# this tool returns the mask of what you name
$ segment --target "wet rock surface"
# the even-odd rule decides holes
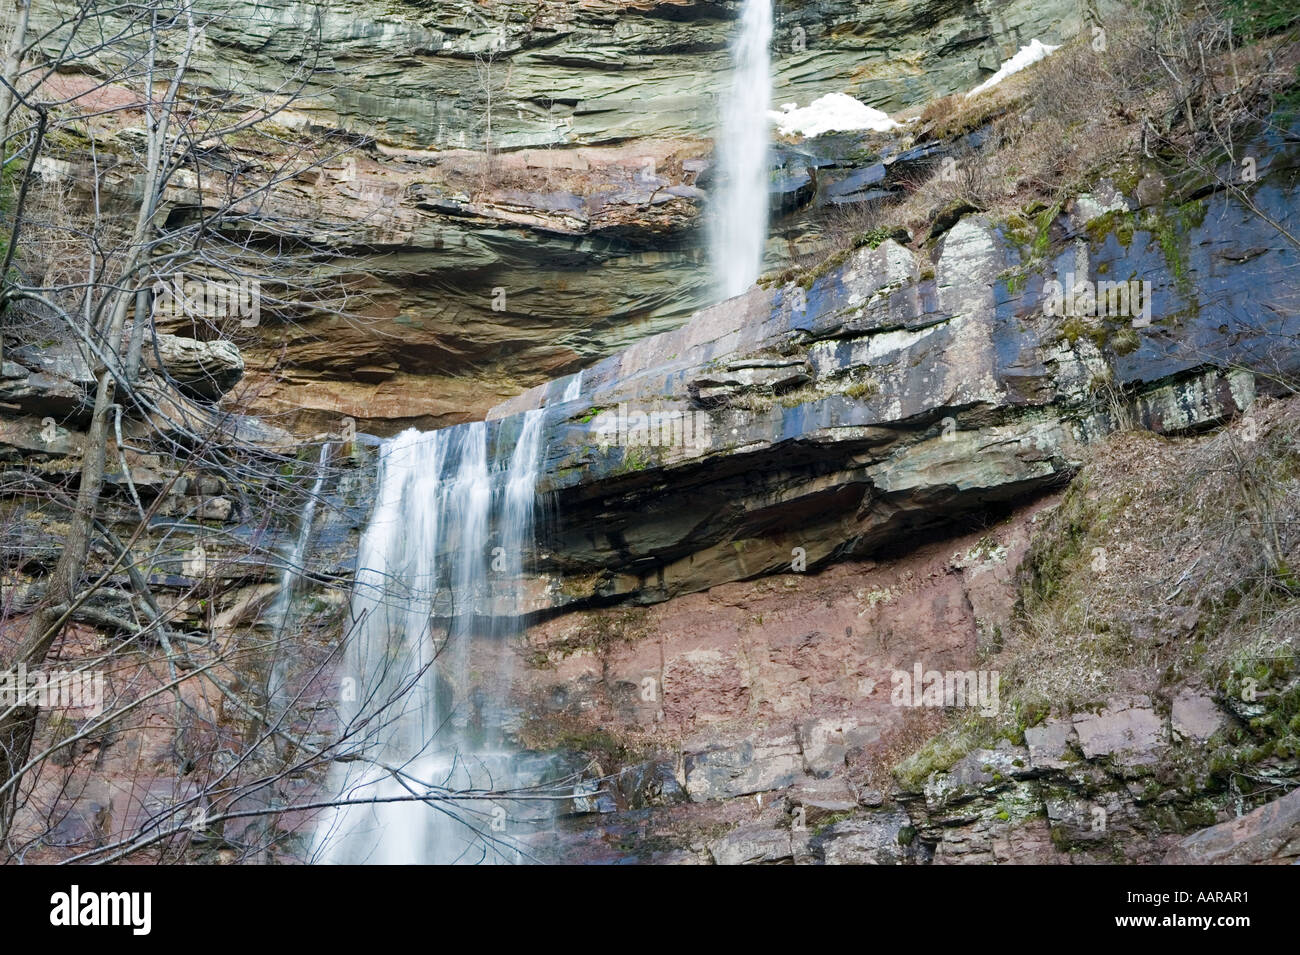
[[[307,121],[359,133],[364,151],[294,183],[280,208],[325,207],[328,229],[295,240],[352,251],[374,294],[373,324],[268,322],[234,347],[168,334],[146,366],[170,413],[211,422],[233,389],[258,388],[263,409],[295,409],[297,424],[333,425],[342,414],[384,433],[407,424],[450,424],[492,410],[492,452],[514,444],[523,409],[546,410],[544,492],[558,514],[539,553],[509,727],[528,781],[568,774],[554,840],[533,840],[539,858],[601,863],[896,864],[1294,861],[1299,851],[1295,792],[1248,812],[1205,759],[1210,747],[1273,716],[1264,705],[1194,682],[1079,701],[948,753],[929,752],[891,776],[901,738],[919,747],[929,729],[890,693],[894,675],[914,667],[969,670],[1001,651],[1035,524],[1098,441],[1124,425],[1190,436],[1242,415],[1294,364],[1299,292],[1296,251],[1231,196],[1211,191],[1162,212],[1163,185],[1099,183],[1051,221],[1049,256],[1038,260],[1004,224],[956,207],[921,253],[892,237],[784,286],[762,287],[686,318],[706,271],[691,246],[710,184],[707,105],[735,3],[649,1],[628,5],[504,4],[503,53],[519,81],[500,108],[501,165],[487,171],[449,134],[479,109],[464,79],[492,52],[493,26],[459,4],[326,7],[315,21],[347,81],[312,93]],[[151,588],[222,647],[259,646],[288,621],[322,715],[295,714],[306,739],[326,739],[335,687],[326,645],[345,626],[343,598],[370,502],[372,448],[336,449],[315,528],[313,573],[283,619],[275,607],[293,527],[267,518],[267,489],[181,472],[165,450],[124,446],[144,432],[128,415],[120,458],[110,461],[105,526],[123,530],[153,504],[142,547]],[[864,100],[900,105],[966,84],[1061,14],[1052,4],[999,3],[991,16],[924,4],[829,1],[788,6],[783,26],[835,55],[780,58],[780,79],[794,95],[845,75]],[[91,370],[76,350],[12,348],[0,373],[0,453],[6,477],[67,493],[78,466]],[[78,747],[99,774],[53,833],[58,845],[104,844],[193,797],[161,706],[146,733],[124,745],[114,728]],[[781,240],[798,232],[805,206],[870,201],[899,173],[945,149],[837,136],[777,149]],[[1073,270],[1095,282],[1131,271],[1152,280],[1151,323],[1069,320],[1042,310],[1046,283]],[[33,606],[65,532],[56,509],[6,505],[7,597],[18,614]],[[237,416],[222,426],[251,440],[267,474],[287,468],[287,511],[301,506],[310,447],[271,424]],[[210,40],[268,84],[303,29],[293,10],[265,29]],[[69,650],[87,654],[135,624],[121,577],[74,622]],[[1270,144],[1253,202],[1295,232],[1295,140]],[[215,693],[185,699],[218,732],[231,730]],[[234,825],[205,850],[218,859],[252,832]],[[569,373],[585,365],[577,400],[563,402]],[[291,811],[276,821],[286,835],[311,825]],[[258,658],[232,676],[255,684]],[[289,786],[305,801],[315,783],[297,778]],[[267,370],[274,351],[293,356],[284,368]],[[491,172],[490,188],[459,188]]]
[[[269,133],[211,159],[217,169],[239,167],[247,177],[280,174],[311,135],[354,146],[323,158],[268,192],[265,209],[242,223],[252,242],[289,240],[303,253],[333,259],[338,276],[325,289],[269,293],[261,324],[238,332],[255,409],[307,430],[324,430],[351,416],[362,429],[387,436],[413,425],[428,429],[475,419],[520,389],[575,371],[641,338],[679,326],[712,295],[703,237],[714,130],[739,3],[733,0],[629,3],[396,3],[259,4],[208,0],[215,13],[191,62],[194,82],[225,89],[232,74],[264,93],[296,87],[306,63],[315,66],[298,101],[275,117]],[[1056,41],[1081,29],[1071,4],[1002,0],[986,13],[935,0],[919,3],[820,0],[781,6],[776,48],[775,103],[808,102],[834,88],[889,112],[974,85],[1031,36]],[[769,268],[825,245],[809,207],[870,201],[894,187],[880,176],[887,162],[902,175],[917,151],[888,137],[836,133],[812,143],[782,143],[775,154],[774,206],[784,210],[769,246]],[[106,177],[107,193],[131,193],[143,122],[108,110],[100,117],[116,169]],[[168,186],[168,202],[187,216],[215,201],[182,176]],[[49,172],[76,188],[89,157],[73,146]],[[53,78],[53,98],[89,91],[111,97],[82,75]],[[341,282],[349,292],[338,308],[317,307]],[[37,36],[50,15],[38,7],[31,15]]]
[[[1187,233],[1174,253],[1156,237],[1162,225],[1117,210],[1084,233],[1072,232],[1062,213],[1063,247],[1038,264],[1020,265],[1023,252],[999,225],[974,215],[962,219],[938,244],[934,265],[892,241],[859,251],[805,286],[762,288],[699,312],[684,328],[649,338],[585,370],[579,399],[559,404],[564,382],[540,386],[493,409],[491,426],[510,434],[512,416],[527,408],[547,407],[543,489],[554,492],[567,519],[546,542],[550,591],[536,596],[537,606],[557,606],[598,596],[654,601],[720,583],[869,553],[905,531],[928,527],[1068,480],[1090,445],[1126,421],[1165,434],[1195,433],[1242,414],[1283,366],[1294,373],[1293,353],[1277,346],[1300,333],[1290,304],[1300,300],[1295,249],[1271,226],[1226,195],[1215,194],[1184,207]],[[1072,275],[1095,283],[1121,271],[1150,277],[1150,324],[1142,315],[1067,317],[1045,305],[1046,283]],[[1295,222],[1296,212],[1287,178],[1297,159],[1294,145],[1278,149],[1258,198],[1279,221]]]

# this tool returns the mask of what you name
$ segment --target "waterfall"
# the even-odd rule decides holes
[[[580,396],[584,369],[575,374],[567,383],[561,397],[561,403],[577,400]]]
[[[717,290],[723,299],[737,295],[752,286],[760,274],[767,235],[769,199],[768,165],[771,76],[770,44],[773,30],[772,0],[745,0],[739,34],[732,47],[733,68],[730,89],[724,102],[720,135],[716,145],[718,173],[711,239],[711,256]]]
[[[285,554],[285,562],[275,599],[269,614],[273,629],[271,648],[274,658],[268,679],[267,700],[282,705],[287,671],[286,649],[281,642],[292,608],[294,594],[311,540],[316,511],[326,477],[330,443],[323,442],[320,449],[315,476],[299,517],[298,532],[291,547]]]
[[[351,610],[352,627],[341,672],[344,727],[359,736],[352,750],[363,758],[337,764],[329,787],[339,798],[357,803],[333,808],[316,828],[312,860],[332,863],[425,864],[521,861],[503,824],[507,801],[444,798],[450,793],[501,791],[525,783],[501,731],[514,656],[505,638],[513,633],[525,550],[532,546],[542,412],[526,412],[510,454],[489,464],[486,424],[479,422],[428,433],[407,431],[381,446],[375,507],[360,544]],[[478,641],[471,668],[471,641]]]

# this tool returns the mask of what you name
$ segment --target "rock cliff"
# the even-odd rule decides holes
[[[1227,194],[1212,193],[1151,209],[1122,195],[1115,210],[1090,217],[1097,203],[1087,195],[1040,225],[1051,249],[1033,262],[1006,227],[972,214],[962,219],[936,244],[932,261],[888,239],[801,285],[756,289],[745,296],[701,311],[683,328],[647,339],[583,371],[580,398],[561,404],[566,380],[535,388],[493,410],[507,433],[510,414],[531,407],[548,408],[544,488],[555,492],[563,521],[546,544],[546,566],[564,581],[539,601],[553,605],[584,597],[634,596],[647,602],[725,582],[872,551],[967,513],[1062,482],[1080,465],[1086,445],[1125,425],[1171,434],[1194,432],[1233,418],[1295,371],[1296,249],[1279,231]],[[1068,315],[1052,307],[1046,283],[1071,281],[1103,292],[1113,276],[1142,276],[1145,302],[1133,315]],[[1295,146],[1277,141],[1262,149],[1270,168],[1254,201],[1286,229],[1295,230]]]
[[[194,80],[225,90],[236,77],[276,102],[295,92],[295,101],[216,164],[269,179],[268,201],[243,223],[255,245],[290,241],[313,262],[309,287],[269,294],[260,327],[242,332],[254,408],[321,429],[347,416],[384,435],[413,424],[429,429],[481,417],[488,407],[523,388],[571,372],[646,336],[678,326],[708,298],[707,262],[701,258],[699,230],[735,2],[582,2],[240,3],[221,1],[194,60]],[[974,9],[962,4],[823,0],[780,4],[774,102],[806,102],[833,89],[891,111],[972,86],[1030,37],[1058,39],[1080,29],[1074,4],[1015,1]],[[824,168],[823,187],[873,165],[875,157],[811,156],[797,150],[778,158],[788,169],[786,212],[768,252],[771,266],[818,246],[817,226],[806,213],[813,191],[806,169]],[[129,189],[135,161],[130,113],[112,112],[90,122],[114,144],[100,158],[120,165],[121,188]],[[308,134],[336,136],[309,171],[278,182],[274,173],[301,155]],[[64,143],[67,164],[47,174],[84,182],[85,141]],[[193,215],[193,183],[177,182],[171,192],[177,209]],[[94,85],[71,75],[59,80],[60,91]],[[96,92],[119,107],[125,92]]]
[[[378,440],[406,427],[483,427],[487,462],[498,468],[540,413],[538,545],[514,566],[514,668],[497,667],[501,641],[482,637],[467,647],[469,686],[437,686],[475,713],[490,689],[507,701],[503,729],[524,777],[563,779],[554,831],[524,840],[543,861],[709,863],[1293,862],[1300,853],[1293,792],[1300,746],[1296,385],[1300,378],[1300,126],[1281,108],[1202,169],[1156,145],[1155,119],[1132,120],[1138,139],[1014,216],[964,198],[923,223],[869,221],[862,209],[925,191],[916,179],[1040,118],[1041,105],[1009,99],[946,124],[960,97],[1031,38],[1057,44],[1087,33],[1095,14],[1062,2],[778,2],[774,103],[844,92],[908,120],[893,132],[779,138],[773,151],[771,231],[764,278],[744,295],[712,304],[701,238],[714,185],[712,131],[737,2],[705,0],[261,4],[211,1],[231,16],[205,29],[195,65],[202,84],[222,91],[233,73],[270,99],[303,80],[302,96],[255,133],[204,148],[204,166],[266,187],[227,235],[263,283],[258,319],[222,329],[186,313],[159,313],[163,330],[140,372],[156,414],[117,410],[90,569],[104,577],[94,599],[68,609],[67,659],[88,659],[110,644],[136,664],[119,689],[142,701],[137,725],[83,728],[59,717],[41,725],[41,745],[75,741],[31,803],[67,808],[56,823],[24,817],[40,860],[113,851],[203,805],[204,779],[253,778],[255,812],[195,832],[176,857],[206,861],[304,861],[324,770],[236,756],[254,738],[289,761],[330,743],[349,676],[339,663],[360,536],[373,509]],[[7,338],[0,378],[5,619],[23,619],[44,599],[73,514],[97,379],[82,344],[28,330]],[[51,77],[47,90],[113,106],[59,135],[37,173],[73,207],[119,213],[139,187],[143,117],[125,88],[98,85],[91,67]],[[221,199],[181,174],[166,186],[165,217],[188,222],[213,212]],[[215,683],[165,692],[178,670],[216,672]],[[447,588],[430,603],[436,627],[457,611]],[[1151,109],[1169,126],[1178,102]],[[108,194],[86,187],[93,165]]]

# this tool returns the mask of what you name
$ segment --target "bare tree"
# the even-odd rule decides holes
[[[474,55],[474,73],[476,81],[474,92],[475,109],[480,115],[479,123],[482,133],[482,146],[480,188],[485,190],[490,186],[496,172],[498,144],[494,131],[494,112],[510,89],[513,63],[507,59],[502,69],[501,38],[497,38],[489,50]]]
[[[257,399],[256,386],[234,385],[243,364],[236,345],[300,314],[323,313],[358,321],[347,274],[309,240],[325,226],[318,209],[291,200],[293,181],[321,176],[355,143],[302,133],[281,122],[311,78],[312,57],[277,90],[215,89],[198,81],[192,62],[216,27],[238,28],[193,0],[146,0],[127,4],[82,0],[29,20],[22,2],[3,65],[6,195],[0,329],[25,355],[58,353],[87,374],[85,398],[66,413],[80,458],[69,481],[17,466],[0,474],[4,550],[0,557],[0,673],[51,668],[108,682],[101,711],[73,721],[56,705],[0,704],[0,857],[110,862],[143,853],[173,859],[216,850],[237,860],[264,859],[286,830],[307,825],[313,811],[347,801],[323,790],[325,770],[334,761],[368,759],[367,746],[402,709],[404,688],[364,701],[357,718],[341,722],[330,705],[340,649],[355,621],[346,620],[348,582],[310,558],[312,521],[336,519],[330,504],[354,467],[350,434],[319,435],[307,443],[237,413]],[[417,800],[445,813],[472,815],[473,798],[398,766],[384,767]],[[115,742],[125,735],[165,753],[167,770],[127,764]],[[95,795],[90,783],[111,765],[124,779],[125,792]],[[31,515],[57,514],[60,538],[44,540]],[[492,146],[491,105],[502,88],[489,63],[486,142]],[[61,836],[80,814],[93,839]],[[306,610],[295,606],[294,592],[309,589],[319,595]]]

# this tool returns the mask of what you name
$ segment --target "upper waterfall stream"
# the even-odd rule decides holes
[[[769,113],[772,87],[770,46],[773,32],[772,0],[746,0],[742,13],[740,31],[732,46],[733,69],[730,87],[724,103],[716,149],[719,182],[712,223],[711,254],[715,284],[721,298],[730,298],[750,288],[760,275],[767,235],[769,208]]]

